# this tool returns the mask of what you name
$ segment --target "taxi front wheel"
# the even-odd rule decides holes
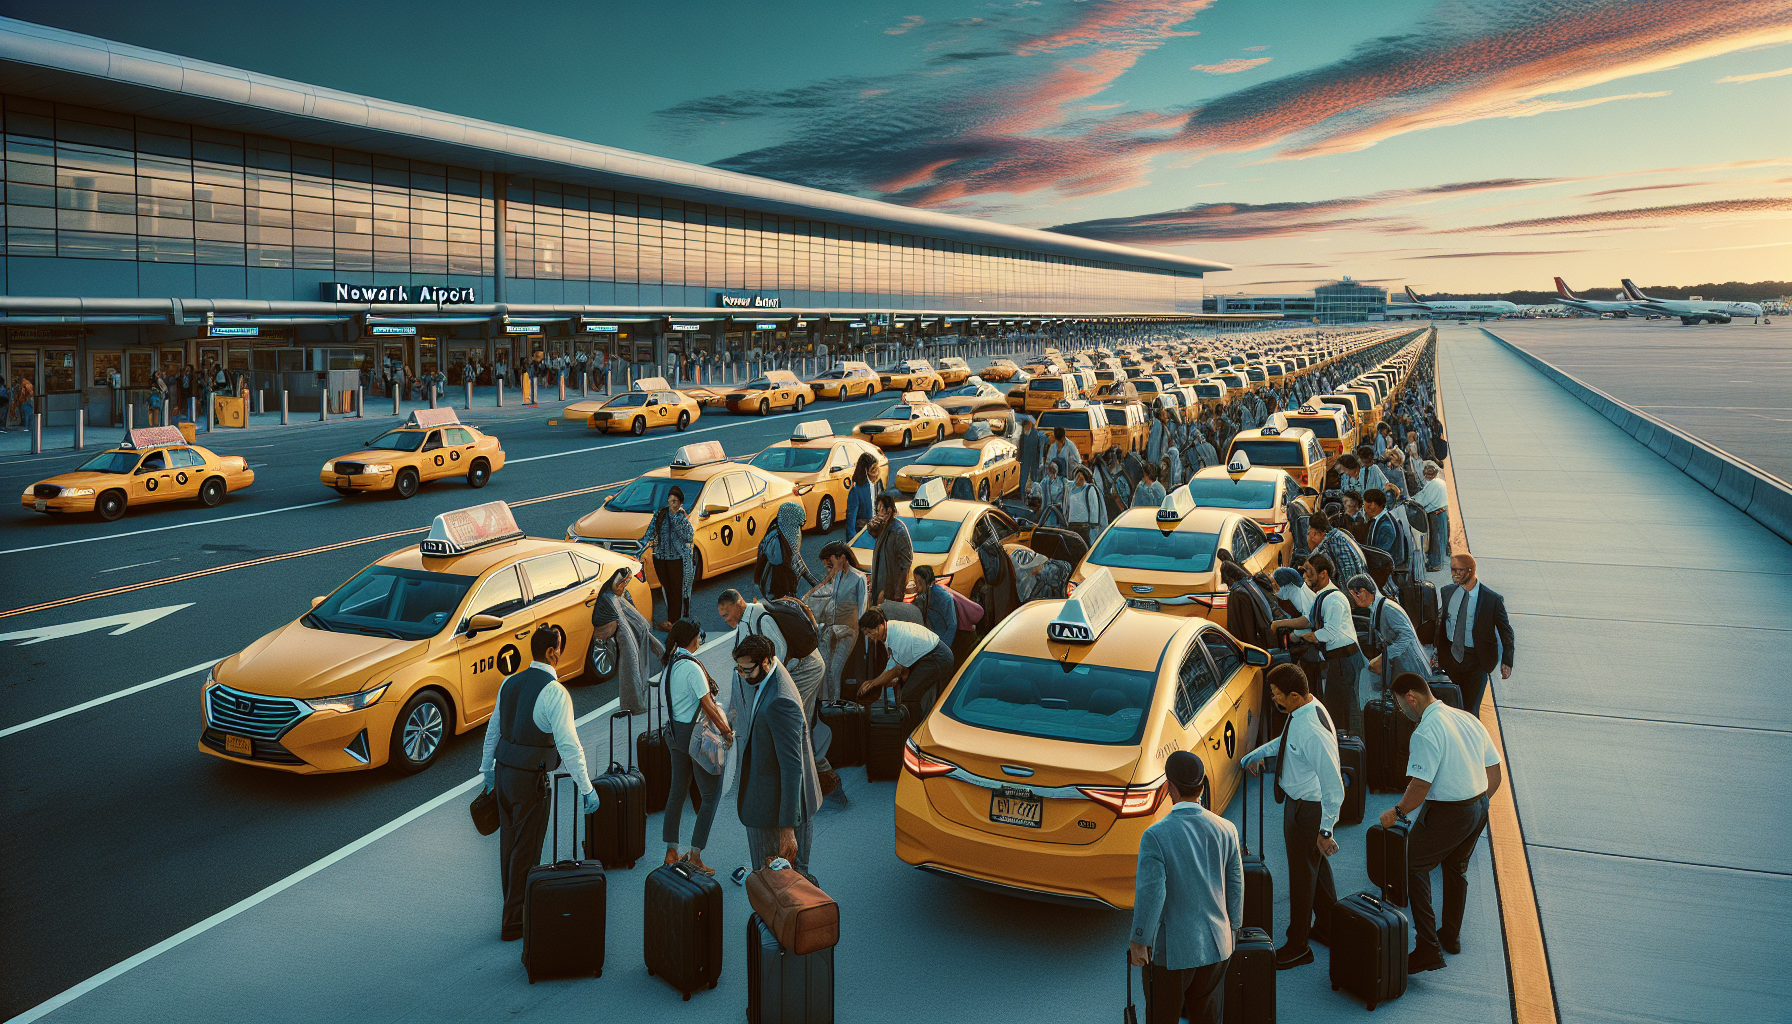
[[[632,421],[630,428],[630,434],[637,437],[643,435],[646,431],[646,423],[643,417],[638,417]]]
[[[395,483],[395,491],[401,499],[407,499],[416,494],[420,484],[420,479],[416,469],[407,467],[403,469],[398,473]]]
[[[447,734],[448,711],[445,699],[437,691],[425,690],[413,696],[404,706],[397,718],[392,737],[389,763],[401,774],[414,774],[429,768],[438,757]]]

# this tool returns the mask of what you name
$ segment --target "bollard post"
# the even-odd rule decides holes
[[[124,424],[127,437],[133,428],[134,414],[134,405],[128,402],[125,406],[125,422]]]
[[[588,369],[581,370],[581,398],[589,399],[590,374]]]
[[[281,393],[280,414],[280,422],[282,426],[289,425],[289,393],[286,389],[282,389]]]
[[[356,392],[356,405],[355,416],[358,420],[364,417],[365,387],[359,387]]]
[[[79,408],[77,412],[77,419],[75,427],[74,444],[75,451],[84,449],[84,444],[86,421],[86,408]]]
[[[438,391],[436,383],[432,380],[429,386],[429,408],[434,409],[438,408]]]
[[[565,374],[562,372],[557,374],[558,388],[558,400],[563,404],[566,399]]]
[[[188,421],[197,424],[197,401],[196,397],[189,397],[188,402]]]
[[[496,408],[503,408],[504,404],[504,382],[502,378],[497,378],[496,383]]]
[[[42,453],[42,429],[43,413],[34,412],[31,426],[32,436],[32,443],[31,454],[36,455]]]
[[[390,389],[392,404],[392,415],[396,417],[401,415],[401,402],[400,393],[397,388]]]
[[[320,392],[320,422],[327,422],[329,414],[328,406],[330,399],[330,393],[327,389]]]
[[[472,409],[473,397],[473,381],[469,378],[464,378],[463,381],[465,393],[465,408],[470,411]]]
[[[265,415],[266,411],[266,389],[257,389],[256,411],[257,415]]]
[[[211,433],[215,428],[215,398],[208,396],[206,426],[206,433]]]

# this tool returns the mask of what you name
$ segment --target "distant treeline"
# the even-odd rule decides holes
[[[1720,283],[1707,283],[1689,286],[1674,286],[1650,284],[1638,285],[1644,293],[1654,297],[1673,299],[1684,299],[1696,295],[1704,299],[1738,301],[1758,301],[1782,298],[1792,294],[1792,281],[1764,281],[1750,283],[1731,281]],[[1546,291],[1514,291],[1503,293],[1449,295],[1451,299],[1474,300],[1507,300],[1519,305],[1545,305],[1555,302],[1559,296],[1552,290]],[[1576,286],[1574,294],[1583,298],[1608,301],[1622,291],[1621,286],[1614,283],[1593,287]]]

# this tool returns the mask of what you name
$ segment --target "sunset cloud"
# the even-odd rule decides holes
[[[908,15],[899,25],[883,30],[885,35],[901,35],[921,26],[925,23],[925,17],[918,15]]]
[[[1715,80],[1716,84],[1733,83],[1743,83],[1792,75],[1792,67],[1780,70],[1755,74],[1726,76]]]
[[[1198,65],[1192,66],[1190,70],[1202,71],[1211,74],[1227,74],[1240,72],[1270,62],[1272,58],[1233,58],[1214,64]]]
[[[1792,211],[1792,197],[1762,197],[1618,210],[1594,211],[1548,217],[1519,220],[1454,229],[1451,233],[1518,230],[1560,227],[1585,227],[1627,222],[1651,222],[1745,216]]]

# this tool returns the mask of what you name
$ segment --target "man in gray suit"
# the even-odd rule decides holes
[[[811,847],[813,819],[823,800],[803,700],[785,668],[778,661],[771,639],[751,634],[734,646],[736,706],[743,716],[736,733],[747,738],[740,754],[736,809],[747,834],[751,868],[762,868],[774,855],[783,857],[813,882],[808,866]]]
[[[1147,1024],[1176,1024],[1185,1009],[1191,1024],[1221,1024],[1223,983],[1236,929],[1243,919],[1243,873],[1239,838],[1234,825],[1199,804],[1206,785],[1204,765],[1196,754],[1177,750],[1165,762],[1167,791],[1174,804],[1170,814],[1144,831],[1139,851],[1129,963],[1147,967],[1144,986]]]

